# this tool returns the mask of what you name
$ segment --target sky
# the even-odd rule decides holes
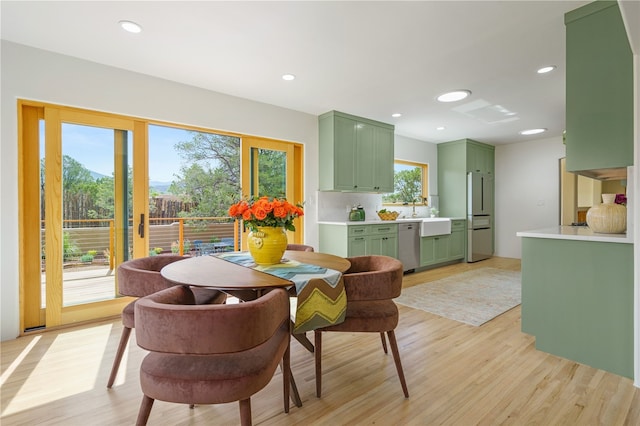
[[[108,176],[112,176],[113,170],[113,130],[102,128],[80,125],[63,123],[63,155],[69,155],[91,171]],[[191,139],[190,133],[186,130],[154,125],[149,125],[149,181],[170,182],[174,179],[174,174],[179,172],[181,160],[173,146],[175,143]],[[44,127],[41,126],[41,140],[44,144]],[[132,142],[132,133],[129,132],[128,140]],[[45,155],[41,146],[41,157]]]

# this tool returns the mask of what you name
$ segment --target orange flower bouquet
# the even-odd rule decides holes
[[[295,231],[293,220],[298,217],[304,215],[302,205],[290,203],[284,199],[271,198],[264,196],[257,199],[242,200],[230,206],[228,212],[229,216],[234,218],[243,220],[246,227],[255,232],[258,227],[282,227],[287,230],[291,231]]]

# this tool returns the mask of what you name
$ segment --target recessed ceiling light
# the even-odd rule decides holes
[[[453,102],[458,101],[464,99],[472,93],[468,90],[457,90],[449,92],[439,95],[436,99],[441,102]]]
[[[125,30],[132,33],[139,33],[142,31],[142,27],[138,24],[132,21],[125,20],[121,20],[120,22],[119,20],[119,25]]]
[[[391,115],[393,116],[391,117],[398,118],[402,116],[402,114],[400,113],[395,113]]]
[[[283,76],[282,74],[282,79],[286,81],[291,81],[295,79],[296,78],[295,75],[291,74],[284,74]]]
[[[548,73],[556,69],[556,66],[554,65],[550,65],[552,66],[546,66],[541,68],[537,70],[537,73],[541,74]]]
[[[533,135],[545,132],[548,129],[544,128],[536,128],[534,129],[529,129],[520,131],[519,134],[524,135]]]
[[[440,131],[441,130],[445,130],[445,127],[444,126],[440,126],[435,129]]]

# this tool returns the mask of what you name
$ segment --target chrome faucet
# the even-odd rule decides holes
[[[415,209],[415,200],[413,200],[412,205],[413,203],[412,210],[412,218],[418,217],[417,216]]]

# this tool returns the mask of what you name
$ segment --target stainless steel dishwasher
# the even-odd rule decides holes
[[[403,264],[403,272],[413,271],[419,266],[420,258],[420,227],[418,222],[399,223],[398,244],[398,258]]]

